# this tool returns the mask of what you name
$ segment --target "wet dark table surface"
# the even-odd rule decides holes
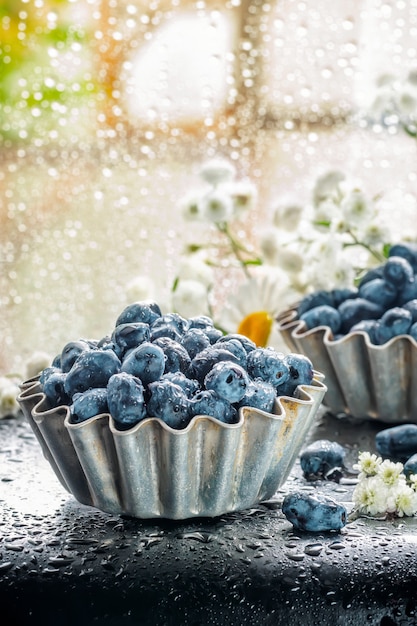
[[[339,533],[302,533],[295,531],[280,511],[283,494],[294,489],[319,490],[344,503],[351,510],[352,481],[347,474],[339,481],[305,481],[297,463],[288,481],[273,499],[252,509],[215,518],[176,522],[115,517],[78,503],[63,489],[42,455],[39,445],[25,420],[20,418],[0,420],[0,626],[52,625],[56,626],[100,624],[104,626],[161,625],[258,625],[303,624],[403,626],[417,624],[417,518],[404,518],[391,521],[360,518],[350,523]],[[311,440],[324,438],[338,441],[347,447],[347,467],[356,461],[358,450],[373,450],[375,433],[382,425],[350,422],[322,414],[310,436]]]

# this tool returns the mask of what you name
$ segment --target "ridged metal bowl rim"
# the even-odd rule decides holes
[[[312,425],[327,388],[320,372],[315,371],[313,384],[299,386],[296,398],[278,397],[272,414],[248,407],[240,408],[238,424],[225,424],[209,416],[196,416],[184,430],[174,430],[158,418],[147,418],[128,430],[118,431],[110,414],[97,415],[82,423],[71,424],[68,406],[50,409],[37,377],[22,383],[18,401],[42,448],[45,456],[63,486],[80,502],[110,513],[146,518],[184,519],[194,517],[213,517],[229,512],[243,510],[271,497],[286,480]]]
[[[307,330],[304,322],[297,318],[297,304],[281,313],[277,318],[277,327],[289,349],[307,355],[325,376],[327,389],[323,403],[333,413],[347,415],[353,418],[381,421],[385,423],[396,424],[408,422],[417,423],[417,343],[410,335],[400,335],[381,345],[372,344],[367,333],[360,331],[349,333],[340,338],[334,339],[331,329],[326,325]]]

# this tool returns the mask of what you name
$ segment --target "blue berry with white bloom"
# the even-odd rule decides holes
[[[284,356],[283,360],[288,372],[288,376],[284,383],[278,387],[277,391],[279,395],[284,395],[292,397],[299,385],[309,385],[312,383],[314,375],[313,366],[311,360],[303,354],[291,353]]]
[[[179,429],[183,428],[188,424],[190,417],[190,401],[182,389],[177,385],[167,380],[158,380],[149,384],[150,398],[147,405],[147,412],[150,417],[156,417],[161,419],[169,426],[175,429]]]
[[[159,306],[156,302],[144,302],[136,302],[127,306],[118,317],[116,321],[115,326],[126,323],[131,323],[140,322],[148,324],[152,324],[157,319],[162,316],[161,310]]]
[[[403,424],[396,426],[387,428],[378,432],[375,438],[376,449],[382,457],[393,458],[404,461],[417,452],[417,424]]]
[[[84,421],[99,414],[108,413],[107,392],[107,388],[94,388],[83,392],[74,394],[71,404],[69,408],[71,416],[71,421],[74,423],[79,423]]]
[[[200,352],[211,345],[208,337],[202,329],[198,328],[189,328],[180,339],[180,343],[184,346],[188,353],[191,359],[192,359]]]
[[[164,373],[180,371],[185,374],[188,374],[191,364],[191,359],[186,349],[179,342],[168,337],[160,337],[152,342],[155,345],[159,347],[163,350],[165,357],[165,366]]]
[[[199,353],[192,359],[189,374],[192,377],[196,379],[203,385],[206,376],[215,364],[221,361],[231,361],[238,364],[238,359],[230,351],[223,348],[219,343],[219,347],[210,345],[210,346]]]
[[[222,397],[214,390],[201,390],[192,397],[190,403],[190,416],[203,415],[211,416],[224,423],[236,423],[238,420],[238,413],[236,409],[229,401]]]
[[[117,425],[124,428],[133,426],[146,417],[146,409],[143,383],[139,378],[125,372],[121,372],[112,376],[108,383],[107,391],[109,412]]]
[[[345,507],[331,498],[323,494],[316,493],[312,494],[301,492],[294,492],[285,496],[282,506],[282,511],[289,522],[298,530],[310,532],[338,531],[346,525],[347,521],[347,512]]]
[[[78,340],[67,343],[62,350],[60,358],[60,366],[63,372],[68,372],[82,352],[90,349],[89,343],[83,340]]]
[[[85,391],[88,389],[98,387],[106,387],[109,379],[112,375],[120,371],[121,363],[115,353],[111,350],[92,349],[81,353],[67,374],[64,385],[66,393],[72,398],[75,393]]]
[[[414,272],[412,267],[408,261],[402,257],[390,256],[384,265],[383,271],[385,280],[393,284],[399,289],[408,282],[414,280]]]
[[[180,371],[176,371],[174,372],[168,372],[162,375],[161,380],[168,380],[173,383],[179,386],[184,392],[188,398],[190,398],[200,391],[201,387],[197,380],[188,377]]]
[[[335,336],[339,331],[341,326],[341,317],[339,311],[332,306],[328,305],[320,305],[307,311],[300,316],[300,320],[306,324],[307,329],[311,329],[320,326],[325,326],[329,327]]]
[[[145,386],[154,381],[158,380],[164,372],[166,358],[163,350],[158,346],[149,342],[145,342],[129,353],[122,362],[121,371],[131,374],[140,378]]]
[[[215,365],[206,376],[204,380],[205,388],[214,391],[221,397],[227,400],[231,403],[239,402],[244,396],[249,383],[249,378],[247,372],[238,364],[228,361],[223,361]]]
[[[284,361],[284,355],[271,348],[258,348],[247,355],[247,370],[251,378],[255,379],[258,378],[273,385],[277,390],[288,379],[289,375],[288,368]]]
[[[70,403],[70,397],[65,389],[65,383],[67,374],[56,368],[48,368],[48,370],[56,370],[54,371],[50,371],[42,380],[42,390],[46,397],[47,397],[51,407],[55,407],[68,404]]]
[[[118,353],[122,356],[131,349],[136,347],[145,342],[150,342],[150,329],[149,324],[141,322],[134,322],[132,323],[126,323],[117,325],[112,334],[111,339],[117,347]]]
[[[398,290],[394,284],[382,278],[377,278],[368,282],[367,282],[359,288],[359,297],[364,298],[385,308],[391,306],[396,301]]]
[[[238,404],[238,408],[245,406],[259,409],[268,413],[272,413],[274,408],[276,397],[276,390],[273,385],[260,379],[250,380],[244,395]]]
[[[395,307],[388,310],[383,314],[375,331],[375,335],[376,343],[380,345],[399,335],[408,334],[412,324],[412,316],[409,311],[401,307]]]
[[[303,450],[300,455],[300,465],[303,472],[306,476],[320,476],[324,477],[336,468],[342,468],[344,464],[344,460],[346,453],[345,449],[338,442],[323,439],[314,441]]]

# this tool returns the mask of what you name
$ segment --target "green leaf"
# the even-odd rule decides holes
[[[263,263],[262,259],[258,258],[254,259],[251,259],[243,261],[242,263],[246,266],[252,265],[253,266],[259,266],[263,264]]]
[[[389,253],[391,246],[391,244],[389,243],[385,243],[383,246],[383,251],[382,251],[384,258],[388,258],[389,257]]]
[[[173,282],[171,290],[174,293],[176,290],[178,286],[179,282],[179,277],[176,277]]]
[[[324,227],[329,228],[331,223],[329,220],[318,220],[320,221],[315,221],[313,222],[315,226],[320,226]]]

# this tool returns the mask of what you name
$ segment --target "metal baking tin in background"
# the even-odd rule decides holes
[[[290,350],[304,354],[310,358],[317,369],[325,375],[327,390],[323,403],[335,415],[345,414],[354,418],[376,420],[393,424],[408,422],[417,423],[417,344],[410,336],[404,335],[395,338],[383,345],[372,345],[366,332],[354,332],[334,341],[329,327],[321,326],[307,331],[304,322],[298,320],[296,306],[280,314],[277,320],[278,329]]]
[[[51,466],[64,487],[80,502],[110,513],[146,518],[184,519],[194,517],[213,517],[228,512],[243,510],[271,497],[287,478],[311,427],[326,390],[321,373],[315,372],[313,383],[299,387],[297,398],[282,397],[276,400],[274,415],[247,407],[241,408],[239,423],[230,425],[206,416],[196,416],[184,430],[174,430],[156,418],[145,419],[129,430],[118,432],[109,414],[98,415],[80,424],[71,424],[68,406],[50,409],[37,378],[23,382],[18,400]]]

